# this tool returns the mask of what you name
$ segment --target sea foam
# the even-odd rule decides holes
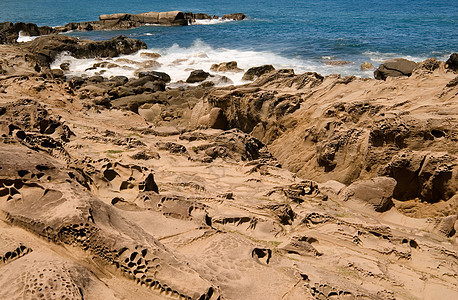
[[[181,47],[177,43],[168,48],[140,50],[137,54],[120,56],[116,58],[77,59],[64,53],[57,58],[53,64],[52,68],[59,68],[60,64],[65,62],[71,64],[66,76],[85,76],[102,75],[106,77],[121,75],[129,77],[136,77],[135,72],[152,70],[164,72],[170,75],[173,83],[185,81],[189,75],[191,71],[199,69],[218,75],[225,76],[231,79],[234,85],[247,83],[242,80],[243,72],[228,72],[220,73],[209,70],[213,64],[232,61],[236,61],[239,68],[246,70],[251,67],[271,64],[277,69],[284,68],[293,69],[297,75],[306,72],[315,72],[325,75],[333,73],[339,73],[343,75],[354,75],[359,65],[353,63],[343,66],[331,66],[324,64],[322,60],[306,60],[298,58],[291,58],[267,51],[244,50],[213,47],[198,39],[189,47]],[[152,65],[151,59],[143,53],[157,53],[161,55],[157,60],[158,64]],[[371,72],[360,71],[357,75],[366,77],[371,76]],[[94,63],[106,62],[103,67],[94,68]]]

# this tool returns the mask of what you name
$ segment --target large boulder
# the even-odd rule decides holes
[[[388,177],[376,177],[369,180],[360,180],[353,183],[345,189],[342,193],[342,197],[344,201],[353,200],[361,201],[370,205],[378,212],[383,212],[389,210],[393,205],[392,198],[393,194],[396,184],[396,180],[392,178]]]
[[[374,72],[374,77],[380,80],[384,80],[388,77],[410,76],[417,65],[414,61],[406,60],[408,59],[395,59],[387,61],[380,65]]]
[[[458,53],[453,53],[446,62],[446,68],[454,71],[458,71]]]
[[[275,68],[271,65],[262,65],[264,66],[253,67],[247,70],[241,79],[249,81],[255,80],[258,77],[262,75],[270,72],[275,70]]]
[[[196,70],[192,71],[186,81],[188,83],[192,83],[201,82],[207,79],[210,75],[209,73],[202,70]]]

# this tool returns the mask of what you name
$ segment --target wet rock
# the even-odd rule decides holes
[[[410,76],[417,65],[415,62],[404,59],[395,59],[387,61],[380,65],[374,72],[374,77],[380,80],[384,80],[388,77]]]
[[[63,78],[65,77],[64,74],[63,70],[59,69],[51,69],[51,72],[52,78]]]
[[[254,67],[253,67],[247,70],[244,74],[242,78],[244,80],[250,81],[254,80],[262,75],[270,72],[275,70],[275,68],[271,65],[262,65],[264,66]]]
[[[370,205],[374,207],[375,211],[379,212],[383,212],[389,210],[393,205],[392,198],[395,187],[397,183],[393,178],[385,177],[376,177],[369,180],[360,180],[353,183],[345,189],[342,193],[342,198],[344,201],[353,200],[357,200]]]
[[[196,71],[192,71],[186,81],[188,83],[192,83],[201,82],[207,79],[210,75],[209,73],[202,70],[194,70]]]
[[[60,68],[64,71],[69,71],[70,69],[70,63],[66,62],[65,62],[61,64],[60,63]]]

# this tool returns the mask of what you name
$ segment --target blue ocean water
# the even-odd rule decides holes
[[[226,13],[243,12],[249,17],[243,21],[181,27],[169,27],[149,26],[130,30],[75,33],[71,35],[93,39],[104,39],[122,34],[144,40],[150,47],[164,54],[168,51],[190,51],[198,47],[215,50],[222,49],[267,56],[280,61],[270,63],[294,67],[308,71],[314,70],[323,73],[333,73],[354,74],[364,76],[370,74],[359,71],[359,65],[367,60],[375,65],[386,59],[397,57],[405,57],[418,61],[430,57],[444,59],[452,53],[458,51],[458,0],[372,0],[298,0],[294,1],[260,0],[233,0],[229,1],[209,0],[186,1],[182,0],[169,1],[157,0],[77,0],[0,0],[0,21],[20,21],[55,26],[77,21],[97,20],[99,15],[118,12],[137,13],[149,11],[160,11],[179,10],[221,15]],[[324,63],[330,60],[340,60],[352,62],[344,66],[329,66]],[[234,52],[224,51],[224,56]],[[232,57],[225,57],[221,60],[230,60]]]

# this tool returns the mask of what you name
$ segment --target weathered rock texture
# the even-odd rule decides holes
[[[409,76],[382,81],[334,75],[325,77],[315,73],[295,74],[292,69],[271,70],[245,86],[219,88],[198,86],[187,88],[165,88],[166,74],[146,73],[137,78],[117,77],[61,78],[39,70],[34,55],[44,55],[46,63],[66,46],[84,56],[107,54],[103,48],[93,52],[86,45],[51,37],[45,42],[0,46],[0,168],[0,299],[206,299],[453,299],[457,298],[457,148],[457,95],[456,74],[431,60],[423,63]]]

